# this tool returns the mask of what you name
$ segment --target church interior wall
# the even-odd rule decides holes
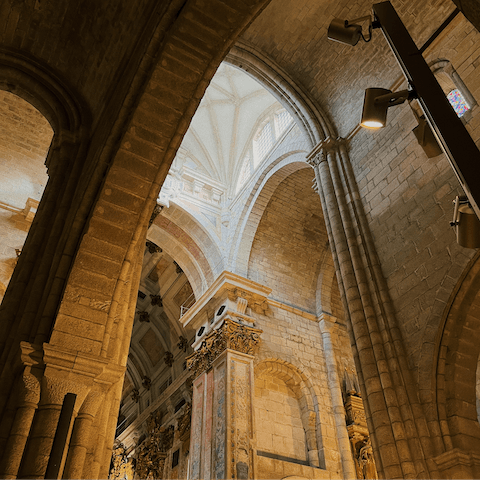
[[[260,443],[272,455],[254,460],[261,477],[296,475],[311,478],[346,476],[352,459],[341,402],[337,402],[345,372],[352,373],[354,356],[381,476],[480,476],[480,457],[470,451],[480,437],[477,408],[478,356],[478,266],[475,252],[458,246],[448,224],[452,216],[451,199],[462,192],[443,154],[428,160],[414,137],[415,118],[407,104],[390,109],[387,128],[375,133],[357,130],[364,87],[404,88],[399,69],[380,34],[353,49],[338,45],[325,49],[325,31],[331,16],[352,17],[365,15],[366,3],[330,5],[326,16],[323,2],[273,0],[245,31],[248,22],[267,2],[253,2],[236,17],[230,4],[225,27],[211,6],[195,0],[156,5],[146,1],[134,7],[125,3],[55,7],[51,1],[39,3],[23,15],[21,2],[12,5],[0,42],[10,48],[23,50],[44,65],[38,68],[71,95],[69,105],[83,106],[71,116],[71,132],[59,121],[48,164],[55,173],[1,310],[11,323],[1,336],[4,391],[0,403],[7,415],[0,425],[0,446],[7,452],[0,473],[13,477],[43,475],[65,391],[75,391],[79,398],[64,474],[73,478],[106,477],[119,406],[139,419],[123,437],[133,444],[150,429],[173,427],[164,472],[182,477],[188,467],[188,441],[180,427],[186,407],[175,411],[178,399],[192,400],[183,363],[188,352],[176,344],[184,330],[176,323],[182,308],[158,286],[166,304],[158,320],[168,324],[166,331],[140,318],[137,286],[145,286],[161,252],[146,253],[144,239],[151,239],[172,261],[168,268],[189,285],[197,300],[226,268],[272,289],[268,314],[252,314],[263,339],[251,365],[274,359],[280,367],[256,372],[257,394],[284,411],[291,404],[296,413],[289,418],[277,417]],[[208,221],[196,222],[194,204],[164,208],[147,233],[148,218],[188,123],[216,67],[241,30],[241,44],[270,57],[329,119],[329,137],[321,166],[299,168],[312,146],[294,130],[274,154],[278,156],[241,194],[232,216],[221,214],[214,233],[208,232]],[[449,61],[476,102],[479,97],[478,32],[459,14],[425,52],[428,62]],[[394,3],[418,45],[424,44],[453,8],[450,0],[427,3]],[[16,218],[26,205],[0,197],[6,215],[0,249],[5,255],[0,280],[6,286],[15,261],[12,250],[22,243],[29,221]],[[34,161],[46,158],[36,147],[42,140],[48,149],[49,124],[45,123],[21,143],[34,148],[20,154]],[[475,142],[480,143],[479,108],[475,105],[464,121]],[[310,387],[300,389],[280,372],[287,361]],[[18,409],[15,393],[9,396],[15,382],[35,386]],[[8,368],[19,361],[16,350],[21,340],[22,360],[30,362],[22,378]],[[146,348],[148,334],[163,339],[155,362]],[[0,94],[0,108],[13,110],[22,102],[6,94]],[[332,168],[332,190],[325,187],[317,170]],[[174,364],[155,372],[163,353],[173,353]],[[36,186],[45,183],[43,173],[27,169]],[[23,182],[26,173],[9,169],[4,176]],[[284,458],[292,455],[308,466],[288,467]],[[145,427],[149,414],[165,411],[157,423]],[[301,435],[304,430],[304,443],[287,443],[284,439]],[[14,418],[24,426],[20,436],[11,429]],[[131,329],[140,346],[128,351]],[[37,117],[31,106],[19,122]],[[136,56],[154,45],[156,55]],[[461,471],[447,465],[463,458]],[[344,194],[353,179],[358,192]],[[128,383],[121,387],[128,356]],[[159,392],[170,373],[174,382]],[[175,450],[180,450],[180,462],[173,467]],[[331,274],[318,281],[324,265]],[[41,19],[51,15],[49,31]],[[130,397],[140,387],[140,402]],[[44,434],[39,426],[46,423],[52,427]]]

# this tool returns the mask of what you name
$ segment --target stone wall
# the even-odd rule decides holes
[[[260,221],[251,250],[249,265],[249,277],[272,288],[272,297],[314,313],[316,309],[316,292],[317,280],[327,243],[327,239],[319,197],[311,188],[313,172],[310,168],[305,168],[293,174],[281,183],[273,195]]]
[[[46,119],[32,106],[17,96],[8,92],[0,91],[0,130],[2,134],[0,142],[0,301],[13,272],[17,257],[16,250],[21,250],[32,221],[36,208],[37,202],[41,199],[48,177],[46,172],[45,161],[53,134],[52,129]],[[35,201],[27,204],[28,199]]]

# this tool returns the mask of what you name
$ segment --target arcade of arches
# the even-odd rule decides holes
[[[452,200],[463,192],[444,154],[429,159],[411,131],[417,126],[415,101],[389,109],[387,127],[375,132],[358,128],[364,88],[406,89],[404,78],[380,32],[354,48],[326,40],[327,27],[334,17],[356,19],[370,13],[372,3],[326,0],[120,0],[86,1],[30,0],[0,4],[3,22],[0,32],[0,345],[0,478],[193,478],[322,478],[480,478],[480,260],[475,250],[460,247],[449,224],[453,213]],[[446,93],[465,100],[463,123],[475,142],[480,145],[480,19],[476,0],[424,2],[391,0]]]

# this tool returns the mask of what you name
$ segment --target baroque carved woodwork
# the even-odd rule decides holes
[[[359,390],[358,383],[354,372],[345,370],[343,386],[344,405],[345,407],[347,428],[356,470],[357,479],[378,479],[369,433],[367,427],[365,411]]]
[[[133,459],[127,457],[127,452],[125,446],[121,443],[115,445],[113,449],[112,454],[111,468],[109,478],[111,480],[133,480],[134,476],[134,464]]]
[[[152,414],[147,421],[147,425],[148,435],[144,441],[136,448],[136,458],[135,473],[137,478],[146,479],[163,479],[165,463],[168,451],[173,447],[174,429],[173,425],[166,427],[160,426],[161,416],[157,414]]]
[[[177,429],[179,437],[184,442],[190,435],[191,425],[192,407],[191,403],[187,403],[184,409],[183,414],[179,417],[177,425]]]
[[[212,364],[219,355],[227,349],[234,350],[244,354],[253,355],[255,347],[259,344],[260,338],[261,330],[246,326],[227,318],[221,326],[217,329],[208,334],[195,353],[187,357],[187,366],[192,372],[194,378],[198,377],[201,373],[211,368]]]

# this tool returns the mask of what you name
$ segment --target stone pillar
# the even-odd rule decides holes
[[[205,338],[196,352],[187,359],[187,363],[195,378],[193,386],[192,424],[190,455],[190,478],[195,479],[205,478],[220,479],[230,478],[235,479],[245,479],[254,478],[253,451],[254,428],[253,423],[253,351],[259,340],[260,330],[239,323],[227,317],[218,329],[213,331]]]
[[[328,384],[331,396],[338,441],[340,457],[345,480],[346,479],[356,479],[355,467],[351,453],[348,435],[345,422],[345,414],[337,365],[332,339],[332,331],[335,327],[335,318],[323,313],[319,317],[319,326],[322,334],[323,344],[328,376]]]
[[[404,348],[385,280],[382,274],[363,208],[343,139],[334,140],[329,138],[317,145],[308,157],[308,161],[314,169],[318,191],[321,199],[338,279],[339,286],[343,301],[355,360],[379,474],[388,478],[439,477],[438,468],[431,459],[435,455],[431,432],[425,422],[424,407],[418,402],[418,389],[414,383],[406,361]]]

